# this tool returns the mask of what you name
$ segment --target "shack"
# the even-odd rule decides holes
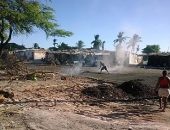
[[[143,60],[143,55],[141,55],[134,53],[129,53],[128,58],[128,65],[138,65],[142,64]]]
[[[170,53],[161,53],[157,54],[149,54],[148,57],[148,61],[147,66],[158,67],[162,67],[169,68],[170,66]]]
[[[108,51],[101,51],[93,49],[84,49],[80,50],[76,49],[72,49],[72,50],[49,51],[46,52],[46,62],[50,62],[53,61],[57,64],[67,64],[82,63],[83,66],[97,66],[97,62],[101,60],[108,59],[109,62],[114,60],[111,59],[113,59],[112,52]]]
[[[14,52],[19,59],[30,61],[40,61],[45,58],[46,54],[46,50],[44,49],[25,49],[23,50],[15,50],[15,52]]]

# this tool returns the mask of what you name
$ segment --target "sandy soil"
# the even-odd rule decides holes
[[[86,86],[90,84],[95,84],[95,81],[90,78],[100,79],[111,82],[119,84],[125,81],[136,79],[142,79],[142,82],[150,85],[154,86],[157,79],[160,74],[161,70],[157,70],[134,68],[109,68],[109,75],[105,72],[99,74],[97,68],[85,68],[78,70],[74,68],[64,67],[57,67],[53,71],[58,73],[55,74],[55,78],[46,80],[38,79],[38,81],[14,81],[10,84],[6,81],[0,81],[1,89],[9,89],[13,91],[15,95],[16,104],[9,104],[12,102],[10,100],[6,100],[4,104],[1,104],[0,109],[0,130],[60,130],[112,130],[110,129],[117,130],[123,129],[122,130],[128,129],[127,130],[133,129],[138,130],[166,130],[170,129],[169,120],[170,122],[170,107],[167,108],[166,112],[160,112],[158,108],[158,104],[157,100],[145,100],[138,102],[93,102],[85,100],[87,97],[81,94],[81,90]],[[66,80],[61,80],[62,75],[67,76]],[[68,76],[68,75],[76,74],[78,76]],[[45,69],[40,67],[39,67],[39,69]]]

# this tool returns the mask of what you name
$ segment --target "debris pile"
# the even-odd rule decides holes
[[[18,58],[14,55],[11,55],[7,54],[5,58],[1,60],[3,60],[2,66],[1,64],[1,68],[3,67],[7,74],[7,75],[11,76],[15,76],[24,75],[28,74],[28,70],[26,65],[24,64],[25,63],[17,59]]]
[[[2,76],[6,76],[7,80],[9,80],[11,82],[14,80],[31,80],[36,81],[37,79],[37,78],[45,80],[51,78],[49,79],[54,78],[55,75],[52,71],[51,73],[42,71],[33,70],[29,69],[25,63],[17,58],[14,54],[6,54],[5,56],[1,57],[1,61],[2,60],[0,65],[0,69],[3,70],[5,75]]]
[[[138,80],[132,80],[125,82],[119,85],[115,84],[115,85],[107,83],[99,84],[87,87],[86,87],[81,91],[84,95],[100,99],[107,99],[112,100],[117,99],[121,100],[128,99],[148,98],[156,96],[155,95],[155,94],[150,86],[144,84]]]
[[[92,86],[86,87],[81,91],[83,94],[88,96],[97,98],[102,99],[108,100],[115,99],[121,99],[122,97],[127,98],[126,92],[125,94],[121,89],[117,89],[116,86],[116,85],[104,83],[102,84],[97,84],[96,86]]]
[[[137,98],[151,97],[155,96],[155,93],[153,92],[151,87],[147,85],[142,83],[142,82],[137,79],[138,80],[132,80],[125,82],[118,86],[119,89],[121,89],[129,95],[130,98],[131,96]]]

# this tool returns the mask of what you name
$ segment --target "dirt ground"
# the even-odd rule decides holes
[[[16,101],[14,105],[10,100],[6,99],[4,103],[0,105],[0,130],[70,130],[122,130],[166,130],[170,129],[169,120],[170,122],[170,107],[169,105],[165,112],[160,112],[157,99],[145,99],[138,101],[124,101],[114,100],[116,101],[103,100],[88,96],[81,93],[84,88],[98,84],[101,84],[97,81],[101,81],[108,85],[112,85],[114,84],[119,85],[126,81],[138,79],[144,84],[146,84],[152,88],[154,88],[157,79],[160,75],[162,70],[148,69],[144,69],[136,67],[115,67],[109,68],[109,73],[105,72],[99,73],[98,68],[86,67],[80,68],[65,66],[31,66],[31,69],[51,71],[55,74],[55,77],[44,80],[39,78],[35,81],[27,80],[23,81],[17,80],[10,83],[1,79],[0,84],[1,89],[8,89],[14,92]],[[61,76],[65,76],[67,80],[61,80]]]

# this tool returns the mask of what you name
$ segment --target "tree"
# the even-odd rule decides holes
[[[15,43],[9,43],[3,48],[6,49],[10,51],[17,50],[21,50],[26,49],[24,45],[19,45]]]
[[[138,51],[139,47],[138,45],[137,47],[138,42],[142,42],[141,38],[138,34],[134,34],[133,37],[129,40],[130,41],[126,43],[128,44],[127,48],[133,47],[131,49],[133,53],[135,50],[136,45],[137,46],[136,51]]]
[[[24,34],[28,34],[32,33],[35,27],[40,29],[44,31],[45,32],[47,37],[50,36],[59,36],[61,37],[70,36],[74,33],[67,31],[63,30],[58,28],[59,26],[54,19],[54,10],[50,7],[39,2],[40,1],[30,0],[1,0],[0,3],[0,54],[4,48],[9,42],[11,39],[12,35]]]
[[[130,37],[127,37],[123,36],[124,32],[119,32],[118,36],[117,34],[117,39],[116,39],[113,41],[114,43],[115,46],[119,46],[122,45],[123,42],[128,38]],[[115,45],[117,42],[118,44],[119,45]]]
[[[39,44],[38,43],[34,43],[33,46],[34,49],[40,49]]]
[[[115,60],[117,65],[124,65],[126,60],[126,54],[125,51],[126,53],[124,46],[123,48],[123,43],[126,43],[124,41],[129,37],[123,36],[124,34],[124,32],[119,32],[118,36],[117,34],[117,39],[116,39],[112,42],[114,42],[115,50],[116,48],[115,53]],[[117,42],[117,46],[116,44]]]
[[[100,35],[96,35],[94,36],[95,40],[90,43],[93,44],[93,49],[101,50],[100,49],[100,48],[102,44],[102,42],[99,38]]]
[[[54,47],[56,47],[56,43],[57,45],[59,44],[55,42],[57,41],[57,39],[53,39],[53,43]]]
[[[52,51],[56,51],[59,50],[55,47],[49,47],[48,50]]]
[[[82,49],[84,46],[84,42],[80,40],[76,43],[78,49]]]
[[[70,45],[69,47],[67,43],[66,45],[63,41],[59,46],[58,44],[58,50],[67,50],[71,49]]]
[[[160,46],[158,45],[148,45],[143,49],[142,50],[143,53],[148,53],[146,54],[151,53],[156,53],[160,52]]]

